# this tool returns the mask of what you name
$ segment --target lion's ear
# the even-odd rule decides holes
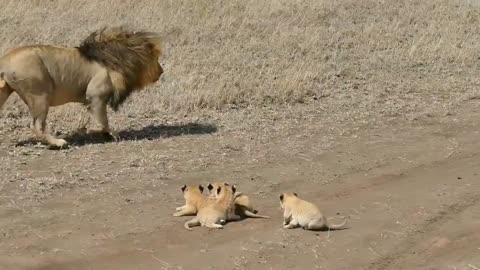
[[[221,191],[221,187],[218,187],[217,190],[217,195],[219,195]]]
[[[235,185],[232,185],[232,191],[234,195],[237,189]]]
[[[298,197],[298,194],[296,193],[292,193],[297,197]]]
[[[204,186],[200,185],[198,186],[200,191],[203,193],[204,188],[202,187]]]
[[[184,192],[186,188],[186,185],[183,185],[181,188],[182,192]]]
[[[280,198],[280,201],[283,201],[284,197],[284,195],[282,193],[279,198]]]

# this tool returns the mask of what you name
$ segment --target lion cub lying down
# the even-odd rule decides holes
[[[284,228],[291,229],[295,228],[300,227],[307,230],[331,230],[340,229],[346,224],[346,220],[341,224],[336,225],[328,224],[325,216],[321,212],[316,205],[307,201],[303,200],[298,197],[296,193],[284,193],[280,195],[280,203],[281,207],[284,211]]]
[[[206,205],[207,201],[212,199],[216,199],[217,195],[214,191],[219,187],[224,185],[225,183],[216,182],[212,184],[208,184],[209,195],[207,196],[203,194],[204,188],[202,185],[183,185],[181,189],[183,193],[185,200],[185,205],[176,208],[177,213],[176,211],[173,215],[177,217],[187,215],[193,215],[197,214],[198,210]],[[261,215],[257,215],[258,211],[254,209],[249,197],[241,192],[234,192],[234,213],[239,216],[243,219],[247,217],[256,218],[264,218],[268,219],[270,216]]]
[[[197,214],[195,218],[185,223],[184,226],[187,230],[192,230],[190,226],[202,226],[210,228],[222,229],[227,222],[227,220],[237,220],[241,218],[234,214],[234,195],[236,190],[235,186],[231,186],[227,183],[223,183],[214,190],[215,193],[215,197],[205,198],[202,203],[198,204],[199,206]]]
[[[234,209],[235,214],[241,217],[242,219],[247,217],[256,218],[264,218],[268,219],[269,217],[270,216],[261,215],[257,215],[258,211],[254,209],[249,197],[241,192],[236,192],[234,195]],[[214,197],[217,195],[211,190],[216,190],[214,189],[223,184],[221,183],[215,182],[217,183],[210,184],[208,185],[209,193],[209,197]]]
[[[183,185],[181,188],[185,201],[185,205],[176,208],[177,212],[173,213],[173,216],[180,217],[178,216],[193,215],[197,214],[198,210],[206,206],[207,202],[207,197],[203,193],[204,189],[202,185]]]

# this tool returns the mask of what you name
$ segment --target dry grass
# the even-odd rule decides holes
[[[480,11],[461,1],[375,1],[371,0],[309,1],[224,1],[188,0],[166,1],[145,0],[141,1],[30,1],[2,0],[0,51],[15,46],[37,43],[43,43],[74,46],[91,31],[105,25],[128,24],[138,27],[161,32],[164,37],[165,56],[161,61],[166,72],[159,84],[133,97],[118,115],[121,119],[158,116],[162,112],[182,114],[202,110],[219,110],[250,106],[258,107],[319,101],[322,110],[328,113],[341,111],[358,117],[379,114],[396,117],[402,115],[413,120],[419,114],[448,114],[458,100],[480,98],[478,73],[480,30]],[[76,106],[64,106],[53,110],[53,115],[68,119],[79,112]],[[16,108],[9,106],[8,115],[15,118],[26,115],[26,107]]]

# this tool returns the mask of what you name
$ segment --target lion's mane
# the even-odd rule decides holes
[[[82,41],[78,49],[81,55],[89,61],[94,61],[106,67],[110,72],[115,90],[109,99],[109,104],[115,112],[118,108],[135,89],[142,88],[149,79],[148,76],[154,76],[158,71],[152,71],[152,61],[157,61],[161,54],[160,38],[158,33],[141,31],[133,31],[123,26],[118,27],[105,27],[92,33]]]

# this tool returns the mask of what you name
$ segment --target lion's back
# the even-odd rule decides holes
[[[75,48],[67,48],[48,45],[31,45],[11,49],[1,58],[0,67],[6,78],[7,83],[15,90],[25,94],[34,91],[52,91],[51,106],[60,105],[69,102],[75,102],[82,101],[87,86],[93,75],[103,68],[99,65],[85,60]]]

